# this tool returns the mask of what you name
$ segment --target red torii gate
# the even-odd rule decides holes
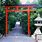
[[[30,36],[31,33],[30,28],[30,12],[33,11],[29,9],[31,8],[33,8],[33,6],[5,6],[6,11],[5,9],[6,15],[6,22],[5,33],[7,36],[8,32],[8,12],[15,12],[19,11],[17,12],[22,11],[22,12],[25,11],[28,13],[28,35]],[[28,9],[26,10],[19,10],[19,7],[27,7]],[[14,7],[12,8],[16,7],[16,10],[9,10],[7,9],[11,7]]]

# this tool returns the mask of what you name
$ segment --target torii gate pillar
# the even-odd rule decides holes
[[[28,6],[28,36],[32,35],[31,34],[30,27],[30,8],[32,7]]]
[[[5,26],[6,24],[5,29],[5,35],[9,34],[8,33],[8,6],[5,7],[6,11],[5,9],[6,15],[6,19],[5,17],[6,21],[5,24],[6,22]]]

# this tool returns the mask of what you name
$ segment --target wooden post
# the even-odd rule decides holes
[[[5,12],[6,10],[6,24],[5,33],[7,36],[8,32],[8,6],[4,7],[6,8]]]
[[[16,6],[16,12],[19,12],[19,6]]]
[[[30,7],[28,5],[28,36],[30,36]]]

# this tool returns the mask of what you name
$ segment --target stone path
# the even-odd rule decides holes
[[[8,36],[4,37],[1,39],[0,38],[0,42],[35,42],[35,40],[31,37],[29,37],[23,34],[21,30],[22,28],[21,29],[20,25],[16,25],[14,29],[13,27],[13,31],[8,34]]]
[[[35,42],[35,40],[33,38],[25,36],[9,36],[7,37],[2,37],[4,38],[0,39],[0,42]]]

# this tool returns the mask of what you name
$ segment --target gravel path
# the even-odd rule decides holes
[[[21,29],[20,25],[16,25],[14,29],[13,27],[13,31],[8,34],[8,36],[4,37],[1,39],[0,38],[0,42],[35,42],[35,40],[34,39],[23,34],[21,30],[22,28]]]

